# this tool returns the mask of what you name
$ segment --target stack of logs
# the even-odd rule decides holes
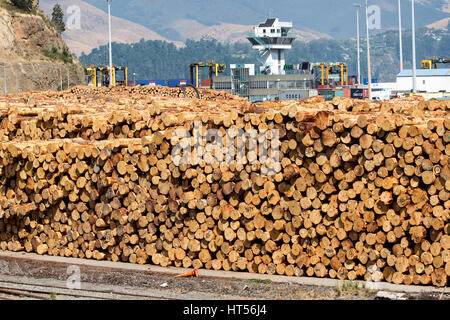
[[[282,102],[256,107],[238,99],[234,102],[144,98],[132,104],[112,89],[109,101],[93,95],[86,105],[81,105],[79,92],[62,92],[66,106],[51,93],[37,94],[25,102],[14,96],[0,100],[1,123],[0,164],[0,249],[51,255],[167,266],[191,267],[293,276],[311,276],[355,280],[385,281],[394,283],[446,286],[450,275],[450,142],[450,117],[447,112],[449,104],[435,108],[435,102],[418,101],[426,118],[408,111],[408,102],[394,103],[362,103],[371,109],[363,113],[336,108],[340,101],[309,103]],[[265,174],[268,164],[250,160],[256,155],[248,151],[246,163],[219,163],[204,161],[194,164],[175,163],[171,153],[179,142],[176,129],[184,128],[193,134],[195,120],[207,129],[217,128],[226,136],[231,134],[226,129],[256,129],[260,134],[274,128],[280,132],[280,171],[271,175]],[[238,149],[246,145],[243,138],[234,141]],[[350,101],[355,106],[362,102]]]
[[[137,86],[133,87],[107,88],[103,87],[97,88],[79,86],[69,89],[69,92],[81,95],[94,95],[98,96],[100,95],[107,96],[111,94],[112,91],[116,96],[119,92],[131,96],[136,96],[140,95],[145,96],[155,96],[175,98],[184,98],[184,94],[181,88],[173,88],[162,86]],[[224,100],[234,99],[241,100],[243,99],[227,92],[216,91],[203,89],[198,89],[202,99],[205,100]],[[187,86],[186,91],[187,98],[196,98],[197,96],[195,90]]]

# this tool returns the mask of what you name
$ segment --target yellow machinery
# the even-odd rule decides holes
[[[87,80],[89,86],[98,87],[110,87],[110,74],[109,67],[91,66],[85,69],[85,73]],[[112,84],[113,87],[118,86],[127,86],[128,84],[127,67],[114,66],[112,75],[113,79]]]
[[[438,68],[437,64],[440,63],[450,63],[450,58],[443,58],[433,57],[432,59],[424,60],[422,60],[422,65],[423,69],[436,69]]]
[[[198,88],[200,87],[199,78],[199,68],[201,68],[205,67],[209,68],[209,75],[210,87],[212,90],[213,86],[213,75],[219,76],[217,75],[220,73],[224,73],[226,68],[226,64],[218,64],[213,60],[211,61],[206,62],[208,63],[203,62],[199,62],[190,64],[190,76],[191,84]],[[194,74],[194,69],[195,71],[195,77]]]
[[[338,75],[339,81],[341,86],[348,85],[348,68],[346,64],[342,63],[333,63],[329,64],[325,63],[313,63],[312,66],[313,73],[315,73],[315,70],[319,70],[320,78],[321,85],[330,84],[330,78],[337,78],[332,75]]]

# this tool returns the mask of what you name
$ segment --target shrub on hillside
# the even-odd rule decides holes
[[[11,0],[11,2],[14,6],[23,10],[30,11],[32,10],[33,6],[33,0]]]

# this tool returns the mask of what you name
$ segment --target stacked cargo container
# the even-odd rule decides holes
[[[167,84],[166,80],[138,80],[137,83],[137,85],[142,86],[150,85],[154,85],[167,86]]]
[[[176,87],[178,85],[185,85],[190,83],[190,81],[186,79],[169,79],[167,82],[169,87]]]
[[[325,89],[326,88],[322,89],[318,89],[319,95],[324,96],[324,97],[326,101],[330,101],[335,97],[345,97],[350,98],[367,99],[368,97],[368,91],[367,89],[357,88],[341,88],[333,89],[329,88]]]

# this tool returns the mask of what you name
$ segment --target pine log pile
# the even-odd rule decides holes
[[[39,254],[179,267],[242,271],[253,273],[319,277],[354,280],[385,281],[400,284],[447,286],[450,273],[450,117],[447,105],[421,101],[414,104],[422,109],[409,107],[408,101],[377,103],[351,101],[352,105],[369,105],[367,112],[336,108],[336,102],[269,102],[257,107],[239,99],[204,101],[166,97],[148,97],[124,93],[122,88],[95,95],[90,88],[58,93],[37,93],[0,98],[0,250],[35,252]],[[194,120],[206,128],[230,129],[280,130],[280,171],[272,175],[263,174],[269,165],[262,163],[220,163],[176,164],[171,154],[178,142],[176,129],[183,128],[192,132]],[[248,162],[256,156],[248,152]]]
[[[112,91],[116,96],[118,92],[126,95],[141,96],[155,96],[175,98],[184,98],[184,94],[181,88],[173,88],[157,85],[159,86],[139,86],[131,87],[107,88],[104,87],[96,88],[81,86],[74,87],[68,90],[72,93],[75,93],[83,95],[99,95],[108,96]],[[197,89],[201,95],[202,100],[243,100],[242,98],[223,91],[218,91],[203,89]],[[187,98],[193,99],[197,97],[194,89],[187,87],[186,92]]]

